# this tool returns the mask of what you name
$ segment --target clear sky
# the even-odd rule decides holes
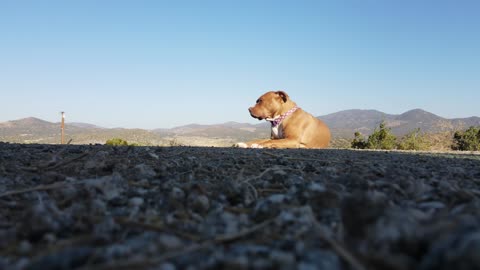
[[[170,1],[114,0],[48,1],[0,0],[0,122],[32,116],[51,121],[60,121],[60,111],[66,111],[67,121],[91,123],[107,127],[151,128],[170,127],[192,123],[209,124],[230,121],[258,123],[246,111],[261,94],[269,90],[285,90],[301,107],[317,116],[348,109],[376,109],[387,113],[398,114],[414,108],[421,108],[447,118],[480,116],[480,1],[472,0],[372,0],[290,1],[272,0]]]

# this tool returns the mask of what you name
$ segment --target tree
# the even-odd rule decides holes
[[[401,150],[428,150],[430,146],[424,135],[420,132],[420,128],[418,128],[404,136],[399,143],[397,147]]]
[[[459,131],[455,132],[454,137],[454,144],[452,148],[455,150],[466,151],[479,151],[480,149],[480,127],[474,127],[472,126],[463,132]]]
[[[358,149],[365,149],[367,146],[367,141],[366,143],[364,136],[358,131],[354,133],[354,139],[351,144],[351,148]]]
[[[385,121],[382,121],[379,126],[379,127],[375,129],[373,133],[369,136],[366,142],[363,136],[360,132],[355,132],[355,137],[351,144],[351,147],[357,149],[383,149],[390,150],[396,148],[396,137],[391,133],[391,129],[386,127]]]
[[[385,121],[382,121],[379,126],[379,128],[376,128],[373,133],[369,136],[367,143],[367,148],[372,149],[381,149],[390,150],[395,148],[396,144],[396,137],[391,133],[391,129],[386,127],[386,125]]]

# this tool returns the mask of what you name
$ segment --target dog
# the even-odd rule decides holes
[[[259,120],[265,120],[271,123],[271,139],[257,140],[244,143],[237,143],[236,146],[242,148],[325,148],[329,146],[331,135],[330,131],[327,125],[322,121],[298,107],[290,98],[286,92],[282,91],[271,91],[264,94],[256,100],[256,104],[248,109],[251,116]]]

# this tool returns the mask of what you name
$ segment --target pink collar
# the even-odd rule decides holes
[[[270,122],[272,126],[272,127],[276,127],[281,124],[282,121],[287,117],[296,111],[296,110],[300,108],[296,106],[294,107],[285,113],[277,117],[272,119],[273,118],[267,118],[266,120]]]

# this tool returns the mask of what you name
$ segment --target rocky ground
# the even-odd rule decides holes
[[[0,269],[303,269],[422,269],[480,269],[480,156],[474,155],[356,151],[346,150],[271,150],[226,148],[150,147],[134,147],[26,145],[0,143]]]

